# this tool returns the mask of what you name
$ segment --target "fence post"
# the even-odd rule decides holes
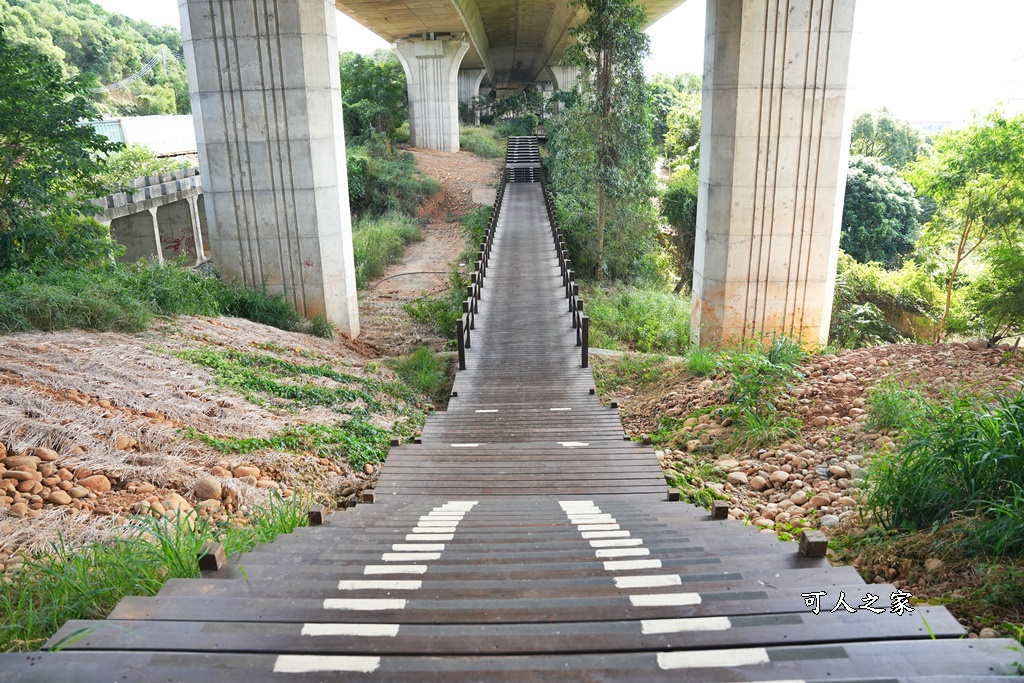
[[[466,370],[465,338],[464,337],[464,317],[463,317],[456,320],[456,333],[458,349],[458,370]]]
[[[589,368],[589,316],[584,315],[581,319],[582,341],[582,362],[581,367],[585,368]]]

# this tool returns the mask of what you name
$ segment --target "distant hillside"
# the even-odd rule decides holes
[[[101,112],[117,116],[187,113],[191,112],[185,68],[181,62],[182,46],[180,31],[175,27],[159,27],[118,14],[112,14],[89,0],[0,0],[0,19],[10,40],[29,44],[63,62],[68,75],[91,73],[97,78],[97,87],[115,84],[135,74],[154,58],[166,55],[146,74],[122,87],[95,95]]]

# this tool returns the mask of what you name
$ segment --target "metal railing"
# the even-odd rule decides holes
[[[581,348],[581,367],[585,368],[589,367],[589,316],[584,314],[584,301],[579,295],[579,287],[575,280],[575,274],[573,270],[566,243],[556,216],[554,205],[549,192],[546,173],[543,173],[541,179],[544,199],[556,252],[558,259],[562,283],[568,304],[572,328],[576,330],[576,345]]]
[[[456,320],[456,336],[458,347],[458,370],[466,370],[466,350],[471,348],[472,332],[475,328],[475,323],[483,288],[497,224],[507,183],[504,173],[497,193],[490,221],[486,230],[484,239],[480,244],[470,281],[466,288],[466,297],[462,304],[462,316]]]

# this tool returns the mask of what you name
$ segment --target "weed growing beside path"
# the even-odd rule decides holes
[[[584,284],[581,294],[585,302],[585,310],[590,319],[590,342],[592,347],[622,350],[636,350],[647,353],[660,352],[672,355],[684,355],[690,346],[690,299],[665,290],[630,286],[617,286],[605,287],[592,283]]]
[[[357,286],[364,289],[369,282],[382,274],[387,266],[400,260],[406,244],[422,239],[422,233],[419,223],[411,217],[392,211],[378,217],[366,216],[358,220],[353,228],[353,244]]]
[[[476,126],[460,125],[460,148],[486,158],[504,158],[506,141],[490,126]]]

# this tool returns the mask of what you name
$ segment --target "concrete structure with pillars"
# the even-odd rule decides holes
[[[393,47],[402,64],[406,75],[409,107],[410,139],[413,146],[450,152],[459,151],[458,88],[458,75],[461,62],[469,47],[469,43],[459,37],[441,36],[437,37],[402,39],[397,41]]]
[[[477,69],[463,69],[458,72],[458,102],[460,106],[464,105],[468,106],[472,103],[473,99],[480,95],[480,87],[487,73],[482,67]],[[474,122],[479,124],[479,113],[474,111]]]
[[[304,315],[325,314],[347,335],[357,336],[359,329],[353,261],[334,4],[323,0],[284,0],[267,4],[228,0],[179,0],[184,46],[213,251],[224,276],[286,296]]]
[[[849,119],[844,109],[855,0],[708,0],[697,234],[695,256],[692,337],[702,345],[720,345],[744,338],[782,334],[810,345],[827,342],[835,277],[849,135]]]

